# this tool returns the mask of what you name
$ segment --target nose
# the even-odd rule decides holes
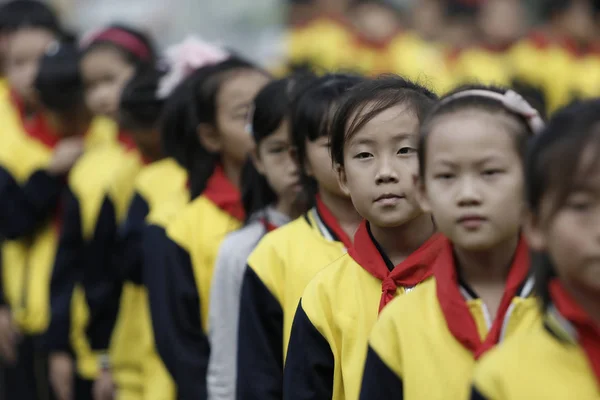
[[[457,198],[459,206],[463,206],[476,205],[481,203],[481,194],[475,179],[471,177],[463,177],[459,182],[459,186],[457,192]]]
[[[375,178],[375,183],[378,185],[392,183],[396,183],[400,180],[398,174],[393,166],[392,160],[387,157],[382,157],[377,165],[377,172]]]

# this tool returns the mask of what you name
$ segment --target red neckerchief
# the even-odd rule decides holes
[[[211,201],[218,207],[240,221],[244,221],[245,213],[241,201],[241,196],[238,189],[226,176],[222,166],[218,165],[207,182],[206,188],[202,194]]]
[[[261,218],[260,221],[263,226],[267,232],[271,232],[278,228],[278,226],[272,223],[272,222],[265,218]]]
[[[61,139],[50,127],[45,117],[42,112],[36,112],[31,117],[27,117],[26,114],[25,106],[19,95],[15,92],[11,90],[10,96],[13,104],[17,110],[19,116],[24,130],[29,136],[45,145],[47,147],[53,149]]]
[[[333,235],[335,240],[339,241],[343,243],[346,249],[351,248],[352,242],[350,238],[341,227],[339,223],[335,217],[328,208],[323,202],[319,195],[317,193],[316,200],[316,207],[318,214],[326,226]]]
[[[121,130],[120,130],[117,137],[117,140],[126,151],[132,151],[137,149],[136,143],[135,142],[131,137],[131,136],[128,132]]]
[[[354,237],[354,244],[348,251],[350,256],[361,266],[374,277],[382,281],[382,294],[379,308],[379,312],[394,298],[398,287],[414,287],[432,275],[434,262],[442,250],[444,243],[440,234],[433,235],[407,258],[396,266],[390,271],[382,255],[373,240],[368,230],[367,221],[362,221]]]
[[[589,363],[598,381],[600,382],[600,328],[575,301],[560,283],[559,279],[553,279],[549,284],[549,290],[552,301],[557,310],[567,321],[571,323],[577,333],[577,338],[573,338],[581,345],[587,357]]]
[[[437,296],[449,330],[458,341],[467,349],[472,352],[477,360],[484,352],[495,346],[500,338],[502,327],[506,313],[517,292],[528,275],[530,263],[528,245],[522,236],[519,241],[506,283],[505,291],[501,301],[497,315],[484,341],[480,338],[476,324],[464,298],[460,293],[457,272],[451,242],[444,237],[444,248],[434,264],[434,275],[436,279]]]

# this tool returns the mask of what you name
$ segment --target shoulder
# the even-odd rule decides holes
[[[168,180],[185,181],[187,175],[185,170],[181,167],[171,158],[166,159],[154,162],[142,168],[136,180],[136,186],[143,188],[156,184],[165,184],[164,180]]]
[[[233,262],[239,261],[245,264],[248,256],[256,246],[260,239],[264,233],[264,228],[261,223],[256,222],[248,225],[227,235],[220,246],[219,255],[219,259],[227,259]]]
[[[301,217],[275,230],[268,233],[261,239],[252,253],[249,259],[250,264],[258,263],[266,257],[272,257],[277,254],[283,254],[290,245],[300,245],[310,227],[308,225],[304,217]]]

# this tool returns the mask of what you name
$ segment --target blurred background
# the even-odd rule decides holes
[[[519,85],[550,111],[575,99],[600,94],[599,0],[46,0],[56,8],[67,25],[81,33],[114,21],[133,23],[149,31],[163,49],[192,33],[227,46],[279,73],[292,69],[309,67],[319,70],[352,70],[371,75],[387,72],[399,73],[427,84],[441,93],[461,83],[475,80],[490,83]]]

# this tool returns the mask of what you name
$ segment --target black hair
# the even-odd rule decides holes
[[[362,82],[350,89],[342,98],[331,125],[330,148],[332,160],[335,164],[344,165],[344,145],[366,124],[382,112],[399,104],[406,104],[415,114],[420,123],[434,106],[438,97],[430,90],[420,85],[398,76],[392,75],[384,75],[376,79]]]
[[[577,189],[590,174],[598,172],[600,157],[600,100],[591,100],[571,105],[555,113],[544,131],[533,140],[528,151],[525,167],[526,187],[526,196],[529,209],[538,224],[541,218],[552,218],[564,205],[570,193]],[[547,253],[538,253],[533,256],[533,264],[536,277],[536,290],[544,310],[549,306],[548,282],[557,275]],[[541,216],[542,202],[549,196],[552,201],[547,215]],[[591,164],[582,166],[581,162],[586,151],[594,150]]]
[[[123,31],[133,36],[143,44],[149,55],[148,57],[143,58],[131,51],[115,42],[108,39],[94,39],[83,49],[84,55],[98,48],[111,48],[120,53],[125,59],[129,63],[139,68],[145,68],[156,63],[157,54],[155,44],[148,34],[129,26],[122,24],[112,24],[101,31],[104,31],[114,29]]]
[[[0,6],[0,33],[11,33],[24,28],[36,28],[45,29],[58,35],[62,33],[60,23],[54,11],[47,5],[39,1],[33,0],[12,0]]]
[[[119,109],[119,122],[121,127],[126,130],[131,130],[136,128],[149,129],[157,126],[164,103],[164,99],[160,98],[157,94],[159,82],[165,72],[153,66],[138,71],[128,82],[124,88],[121,95]]]
[[[475,85],[467,85],[458,88],[440,99],[439,103],[427,117],[421,127],[418,149],[419,170],[420,178],[423,179],[425,175],[425,171],[427,150],[427,142],[431,133],[432,127],[439,118],[450,114],[467,110],[477,110],[492,114],[503,115],[515,120],[518,124],[518,128],[513,133],[516,151],[520,155],[520,159],[524,161],[528,142],[533,133],[525,118],[508,109],[499,100],[477,96],[468,96],[459,98],[446,102],[445,100],[458,93],[470,90],[483,90],[493,92],[500,94],[505,94],[507,89],[495,86]]]
[[[330,127],[335,105],[343,94],[365,79],[359,76],[346,74],[327,74],[321,77],[308,80],[295,93],[291,108],[291,124],[292,140],[300,170],[301,178],[305,188],[311,198],[316,194],[317,188],[316,182],[307,176],[305,168],[306,156],[306,140],[313,142],[320,138],[329,136]]]
[[[261,70],[249,62],[237,57],[231,57],[226,60],[216,64],[200,68],[178,85],[165,103],[161,123],[161,133],[162,141],[166,154],[172,157],[183,167],[187,170],[190,178],[190,191],[193,198],[202,193],[220,158],[220,154],[210,152],[204,148],[198,139],[197,130],[201,123],[217,126],[217,110],[216,101],[218,93],[229,72],[246,69]]]
[[[65,112],[78,105],[84,103],[84,87],[79,67],[79,62],[80,56],[77,48],[73,43],[55,42],[50,45],[45,54],[41,58],[38,71],[34,85],[36,90],[43,105],[51,111],[61,112]]]

